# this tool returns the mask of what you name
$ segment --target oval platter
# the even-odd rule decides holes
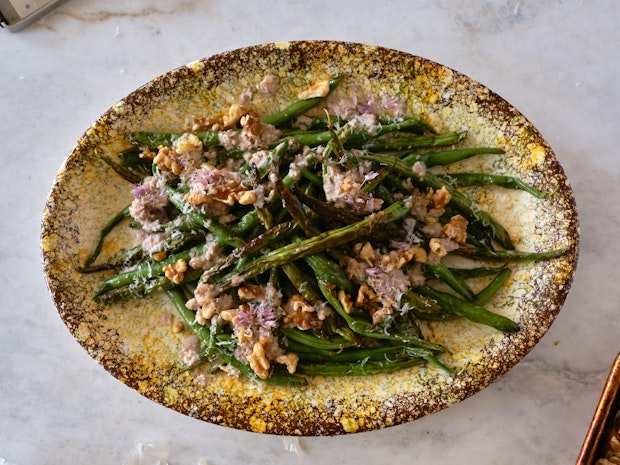
[[[59,315],[75,339],[109,373],[147,398],[191,417],[224,426],[256,432],[287,435],[331,435],[367,431],[408,422],[453,405],[488,386],[521,360],[547,331],[563,305],[571,283],[578,256],[578,219],[572,191],[562,168],[548,144],[523,114],[489,89],[455,70],[404,52],[360,44],[325,41],[302,41],[259,45],[226,52],[188,64],[152,80],[111,107],[84,133],[61,167],[50,192],[43,217],[41,241],[44,273]],[[432,366],[418,366],[393,373],[358,377],[313,377],[305,387],[275,387],[225,375],[214,375],[205,384],[190,370],[184,370],[180,360],[181,345],[189,330],[172,332],[170,321],[174,321],[174,309],[164,295],[156,294],[144,299],[111,305],[100,304],[92,300],[103,279],[101,273],[85,274],[77,272],[75,266],[93,247],[102,226],[131,200],[130,185],[116,175],[103,160],[126,148],[125,135],[138,130],[173,132],[185,129],[193,116],[228,107],[244,89],[255,87],[267,73],[276,76],[280,85],[275,96],[268,99],[256,94],[252,103],[269,115],[295,100],[298,90],[337,74],[344,80],[335,92],[353,92],[385,101],[396,97],[404,102],[407,115],[425,117],[439,130],[468,130],[468,144],[502,147],[506,154],[492,157],[479,156],[460,163],[457,169],[486,170],[517,176],[544,191],[554,191],[552,198],[539,200],[522,192],[493,188],[472,190],[475,200],[504,224],[519,249],[541,251],[563,246],[569,251],[561,257],[549,261],[512,263],[512,277],[492,302],[491,310],[516,320],[522,329],[509,335],[465,320],[425,324],[423,329],[427,337],[447,348],[440,360],[455,369],[452,377]],[[114,241],[133,240],[120,234],[103,249],[104,256],[114,247]]]

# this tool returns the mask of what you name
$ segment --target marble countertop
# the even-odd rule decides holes
[[[168,2],[151,0],[94,2],[70,0],[19,34],[0,30],[0,140],[3,153],[0,186],[3,225],[0,231],[0,285],[5,298],[0,317],[0,464],[121,464],[139,444],[172,465],[355,463],[566,464],[576,460],[612,361],[620,350],[620,287],[617,282],[620,175],[618,144],[620,101],[617,78],[620,73],[620,3],[602,0],[408,1],[259,1],[225,0]],[[145,399],[104,371],[73,339],[58,316],[47,290],[40,264],[39,238],[41,214],[54,176],[73,144],[97,117],[120,98],[157,75],[201,57],[251,44],[298,39],[336,39],[380,45],[416,54],[461,71],[503,96],[529,118],[552,146],[572,183],[579,210],[582,236],[580,260],[570,294],[557,320],[533,351],[501,379],[474,396],[450,408],[411,423],[374,432],[335,437],[291,439],[232,430],[191,419]]]

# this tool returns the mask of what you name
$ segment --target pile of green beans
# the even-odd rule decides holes
[[[200,357],[216,368],[227,364],[250,378],[277,385],[302,385],[308,376],[355,376],[387,372],[429,363],[452,375],[452,369],[439,360],[445,348],[422,337],[421,321],[440,322],[462,318],[506,332],[519,332],[519,323],[484,308],[511,276],[507,262],[518,260],[549,260],[566,253],[564,249],[536,252],[516,251],[504,226],[467,196],[467,186],[495,185],[522,190],[543,200],[548,195],[516,178],[485,173],[436,174],[445,166],[475,156],[501,156],[503,149],[492,147],[461,148],[466,132],[437,133],[423,118],[382,118],[374,129],[350,125],[336,117],[314,118],[308,130],[295,129],[295,120],[323,103],[326,96],[297,101],[281,111],[261,118],[261,123],[272,125],[282,131],[279,139],[260,149],[268,150],[277,161],[265,172],[244,162],[240,149],[224,150],[218,130],[195,132],[205,150],[215,151],[219,160],[236,159],[248,187],[272,182],[275,193],[265,205],[235,205],[229,209],[237,220],[225,224],[184,200],[187,187],[175,177],[164,187],[172,220],[161,229],[174,228],[175,233],[163,243],[164,259],[145,252],[140,245],[123,251],[105,262],[100,260],[102,245],[112,230],[130,218],[129,205],[111,219],[102,229],[97,243],[79,271],[113,273],[100,287],[95,299],[103,303],[142,297],[154,292],[165,292],[187,326],[201,341]],[[411,286],[400,296],[399,309],[376,321],[355,301],[349,309],[341,296],[355,296],[362,285],[346,272],[344,264],[354,255],[355,244],[369,243],[376,250],[388,250],[392,241],[407,241],[405,221],[413,217],[411,199],[413,192],[431,193],[444,188],[451,198],[438,222],[443,225],[456,213],[468,220],[467,242],[448,254],[465,256],[480,263],[467,269],[450,268],[442,261],[418,263],[426,278],[424,285]],[[230,327],[219,322],[197,323],[196,313],[186,305],[200,284],[211,284],[236,299],[239,285],[271,283],[285,297],[298,294],[311,306],[330,309],[319,328],[305,329],[285,325],[281,318],[272,330],[282,350],[298,357],[295,373],[289,373],[280,365],[273,365],[268,377],[258,377],[248,364],[235,357],[237,343]],[[324,173],[329,162],[354,171],[363,163],[377,174],[363,185],[364,194],[383,201],[380,210],[361,214],[328,201],[323,190]],[[143,150],[157,151],[161,146],[169,146],[184,134],[137,132],[127,135],[134,148],[119,154],[117,159],[104,158],[119,175],[135,185],[160,169],[151,159],[140,157]],[[164,267],[200,254],[212,242],[224,251],[222,259],[207,270],[189,268],[180,282],[174,282],[164,275]],[[297,178],[288,171],[291,161],[305,150],[316,155]],[[417,219],[416,244],[427,249],[430,240]],[[421,171],[413,168],[417,162],[439,170]],[[340,77],[330,80],[330,93],[340,84]],[[414,260],[404,266],[403,271],[417,264]]]

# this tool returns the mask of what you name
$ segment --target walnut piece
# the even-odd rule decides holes
[[[236,309],[231,309],[227,310],[223,310],[219,312],[219,315],[222,319],[223,320],[227,322],[234,322],[234,319],[237,314],[238,310]]]
[[[322,97],[326,96],[329,92],[329,80],[324,80],[316,83],[307,89],[299,93],[297,97],[301,100],[304,100],[317,97]]]
[[[257,285],[249,284],[238,288],[238,296],[242,299],[247,301],[248,300],[256,299],[260,298],[264,298],[265,292],[263,288]]]
[[[344,310],[347,314],[351,314],[353,310],[353,304],[351,300],[351,298],[344,290],[340,289],[338,292],[338,299],[342,305]]]
[[[187,271],[187,264],[184,259],[180,259],[173,264],[170,264],[163,267],[163,271],[166,277],[175,284],[179,284],[183,281],[185,272]]]
[[[305,330],[322,327],[322,323],[314,307],[307,302],[300,294],[294,294],[286,305],[287,315],[284,316],[284,324],[290,327],[297,327],[302,330]]]
[[[261,134],[262,130],[262,124],[260,118],[256,112],[250,112],[243,116],[240,120],[242,127],[242,132],[250,141],[255,142],[260,139]]]
[[[356,305],[362,306],[369,301],[374,301],[377,297],[376,293],[373,291],[371,287],[363,283],[359,288],[356,300]]]
[[[292,353],[288,353],[283,355],[279,355],[276,359],[277,363],[286,365],[287,371],[291,374],[296,373],[297,364],[300,357],[296,354]]]
[[[189,203],[196,206],[204,204],[209,204],[213,202],[212,198],[206,194],[197,192],[191,192],[184,195],[184,200]]]
[[[238,122],[240,121],[241,117],[247,113],[247,109],[243,106],[235,103],[228,108],[227,112],[223,115],[222,120],[224,127],[227,128],[234,126]]]
[[[443,209],[450,201],[452,196],[445,186],[442,186],[441,189],[435,191],[432,196],[432,200],[435,208],[439,209]]]
[[[389,316],[392,312],[391,307],[382,307],[370,312],[372,317],[373,325],[375,325],[379,323],[384,319]]]
[[[167,256],[167,252],[165,251],[159,251],[161,252],[156,252],[151,254],[151,258],[152,257],[154,261],[159,262],[164,260]]]
[[[247,359],[252,370],[262,379],[266,379],[269,375],[271,366],[269,361],[266,356],[266,352],[264,346],[260,341],[256,341],[253,346],[252,353],[247,356]]]
[[[367,242],[363,244],[360,243],[355,245],[354,251],[358,256],[359,258],[368,264],[368,266],[373,266],[375,258],[375,251],[370,243],[371,242]]]
[[[153,162],[157,165],[160,170],[165,171],[171,171],[173,174],[178,175],[182,173],[182,167],[178,164],[174,158],[175,153],[169,147],[165,146],[160,146],[159,149],[158,154],[154,157]]]
[[[238,203],[242,205],[250,205],[255,203],[257,199],[257,196],[255,191],[248,191],[240,192],[237,198]]]
[[[157,155],[148,148],[146,148],[139,154],[139,158],[144,159],[148,159],[153,160],[155,157]]]
[[[430,251],[439,257],[442,257],[446,255],[450,252],[457,249],[458,245],[455,241],[449,238],[432,238],[429,242],[429,247]]]
[[[467,227],[468,223],[467,219],[460,215],[454,215],[450,220],[443,228],[443,232],[447,237],[452,239],[460,244],[464,244],[467,238]]]
[[[191,152],[198,150],[202,150],[203,146],[199,138],[194,134],[190,134],[186,137],[182,137],[177,140],[175,144],[175,152],[178,154],[183,154]]]

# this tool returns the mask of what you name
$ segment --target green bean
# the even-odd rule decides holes
[[[104,294],[110,290],[163,275],[163,268],[173,264],[180,260],[189,261],[193,256],[197,256],[201,254],[208,243],[204,243],[196,247],[169,256],[164,260],[157,262],[148,261],[141,264],[135,269],[122,273],[120,273],[105,281],[97,293],[98,296]]]
[[[422,320],[433,321],[445,321],[452,320],[458,317],[457,315],[443,308],[435,301],[425,296],[423,296],[413,290],[410,290],[403,294],[403,302],[410,307],[410,311],[418,318]]]
[[[369,338],[353,331],[346,322],[341,319],[335,314],[330,314],[323,322],[323,326],[322,330],[329,339],[333,340],[337,337],[346,340],[351,345],[357,347],[375,347],[383,344],[383,342],[373,338]],[[324,301],[321,305],[327,305]]]
[[[350,292],[353,290],[354,286],[353,282],[348,278],[340,266],[321,252],[316,254],[305,256],[305,260],[312,269],[317,277],[317,280],[334,285],[338,288],[345,291]]]
[[[323,187],[323,183],[322,178],[310,170],[304,167],[301,171],[301,175],[306,179],[308,180],[315,186],[322,189]]]
[[[395,197],[393,193],[385,186],[383,185],[379,185],[375,190],[375,194],[378,198],[383,200],[386,204],[391,204],[395,202]]]
[[[427,263],[426,267],[438,278],[468,300],[472,302],[475,298],[475,295],[472,289],[463,281],[453,274],[449,268],[444,263],[438,262],[440,263],[433,264]]]
[[[102,160],[111,168],[122,178],[127,181],[134,184],[138,184],[146,177],[145,173],[136,171],[136,170],[123,165],[117,162],[106,156],[101,155]]]
[[[432,351],[415,347],[410,347],[402,345],[395,345],[371,348],[353,348],[340,351],[331,351],[315,349],[309,350],[300,344],[290,348],[300,356],[301,363],[312,362],[335,363],[346,362],[359,362],[363,360],[376,361],[394,361],[406,359],[412,357],[418,357],[423,358],[427,356],[432,355]]]
[[[428,153],[414,153],[402,158],[403,161],[411,165],[418,161],[423,163],[428,167],[447,165],[481,154],[500,154],[504,153],[504,149],[489,147],[481,147],[477,148],[456,149],[438,152]]]
[[[92,253],[85,262],[85,267],[92,265],[99,255],[106,237],[121,221],[129,216],[129,211],[130,205],[127,205],[113,217],[108,222],[100,231],[98,241]]]
[[[434,356],[429,354],[430,355],[425,355],[421,357],[427,362],[437,367],[441,370],[447,375],[450,376],[454,376],[455,372],[453,369],[447,366]]]
[[[324,254],[320,252],[304,257],[305,262],[313,269],[318,279],[334,285],[340,289],[347,291],[351,291],[353,287],[353,283],[347,278],[344,272],[339,265],[331,260]],[[318,229],[311,224],[302,209],[301,204],[292,193],[288,192],[287,197],[290,197],[287,203],[289,211],[296,221],[303,229],[306,235],[310,237],[321,233]],[[293,242],[299,242],[303,240],[303,236],[297,235],[293,237]],[[291,204],[296,204],[293,208]],[[300,192],[298,194],[306,195]]]
[[[504,332],[515,332],[519,330],[518,324],[507,317],[488,311],[482,307],[469,302],[463,301],[456,297],[450,294],[436,290],[428,286],[422,286],[417,289],[421,294],[436,300],[441,305],[453,312],[458,314],[474,322],[489,326]]]
[[[308,331],[300,330],[296,328],[280,328],[279,331],[282,335],[291,340],[309,347],[324,350],[340,350],[352,346],[350,342],[341,338],[337,340],[319,338]]]
[[[322,361],[331,359],[334,355],[344,353],[344,347],[340,347],[335,349],[326,349],[313,344],[311,339],[308,344],[300,342],[286,336],[281,336],[278,341],[279,345],[285,350],[296,353],[302,359],[308,361]],[[294,328],[298,331],[305,333],[311,333],[307,330],[301,330]],[[351,350],[346,353],[352,354],[357,353],[353,350]],[[323,339],[311,334],[312,338],[319,339]]]
[[[211,352],[215,346],[215,341],[209,327],[199,324],[196,320],[196,316],[195,312],[186,307],[186,302],[187,300],[183,292],[180,288],[166,290],[166,294],[173,304],[184,321],[198,337],[202,344]]]
[[[302,115],[322,102],[338,85],[341,81],[343,79],[339,76],[334,78],[330,79],[328,93],[322,97],[314,97],[306,99],[298,100],[279,112],[262,118],[261,121],[265,124],[270,124],[276,127],[282,126],[288,123],[297,117]]]
[[[427,136],[416,136],[378,139],[373,139],[369,141],[364,145],[364,149],[371,151],[380,151],[397,150],[401,151],[424,148],[436,147],[452,145],[459,143],[465,138],[467,132],[455,132],[451,131],[442,134]]]
[[[233,236],[237,237],[241,237],[248,233],[252,229],[257,226],[260,222],[256,210],[251,210],[242,216],[235,224],[230,227],[230,232]]]
[[[132,148],[119,153],[118,156],[121,161],[122,165],[133,169],[137,169],[141,170],[146,173],[150,173],[152,169],[152,159],[143,157],[140,156],[142,151],[136,148]]]
[[[465,256],[471,258],[481,259],[495,261],[539,261],[548,260],[560,257],[564,255],[568,252],[568,248],[559,248],[541,252],[510,250],[493,250],[481,249],[469,246],[462,247],[450,254]]]
[[[479,306],[484,306],[496,295],[498,291],[504,284],[510,276],[511,272],[509,268],[505,268],[500,271],[490,283],[481,291],[477,294],[473,302],[475,304]]]
[[[282,264],[282,269],[289,280],[296,290],[306,301],[312,305],[321,305],[321,297],[319,292],[308,277],[302,274],[302,272],[298,266],[293,262]]]
[[[492,267],[484,266],[486,267],[464,268],[450,268],[450,271],[455,275],[465,279],[470,278],[477,278],[489,276],[496,275],[502,271],[505,267]]]
[[[522,190],[530,194],[539,199],[543,199],[548,197],[554,193],[546,193],[536,189],[518,178],[510,176],[488,174],[486,173],[452,173],[440,176],[452,184],[458,187],[465,187],[480,186],[495,185],[512,189]]]

